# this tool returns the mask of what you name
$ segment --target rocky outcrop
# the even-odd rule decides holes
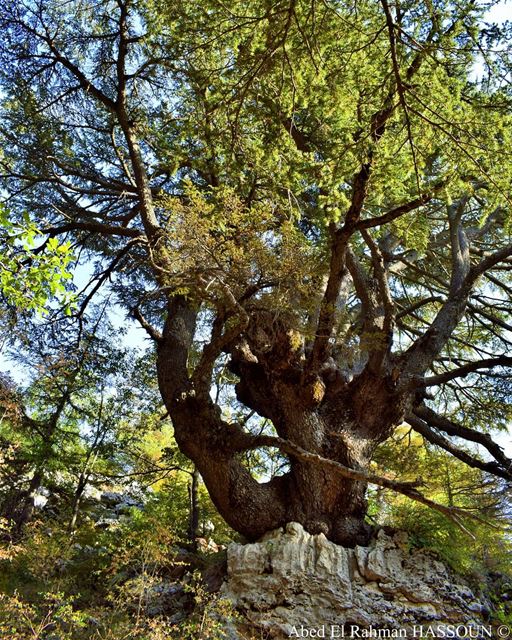
[[[425,550],[410,550],[406,534],[400,533],[390,536],[381,530],[368,547],[345,548],[328,541],[323,534],[310,535],[298,523],[290,523],[286,527],[269,533],[256,543],[247,545],[231,544],[227,551],[228,575],[222,591],[251,622],[269,632],[271,637],[286,638],[301,635],[300,629],[321,630],[336,625],[355,625],[359,628],[412,629],[421,625],[482,625],[486,616],[486,607],[460,577],[456,577],[446,566]]]
[[[110,491],[105,491],[99,494],[99,501],[91,508],[85,509],[86,513],[95,521],[95,527],[103,529],[111,529],[130,519],[132,509],[136,509],[140,510],[144,509],[144,503],[131,495],[127,493],[121,493]]]

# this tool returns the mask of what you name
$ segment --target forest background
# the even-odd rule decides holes
[[[222,615],[235,615],[203,584],[222,544],[250,539],[292,517],[342,544],[364,543],[376,526],[408,530],[411,545],[427,547],[483,587],[493,577],[501,584],[494,598],[496,620],[511,622],[507,593],[511,556],[509,480],[510,376],[510,28],[507,3],[293,3],[178,4],[174,15],[157,2],[100,1],[92,3],[10,2],[2,10],[2,194],[2,357],[13,374],[0,377],[0,507],[2,518],[0,632],[9,638],[146,638],[218,637]],[[178,617],[154,609],[151,593],[166,577],[183,579]],[[284,494],[299,496],[291,511],[282,511],[280,489],[291,478]],[[332,493],[319,490],[330,461]],[[194,328],[183,338],[172,319]],[[353,417],[340,420],[340,398]],[[373,422],[368,397],[377,405]]]

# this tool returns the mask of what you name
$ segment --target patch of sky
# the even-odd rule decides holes
[[[494,24],[498,26],[501,26],[508,22],[512,21],[512,0],[504,0],[498,2],[489,8],[485,15],[485,22],[490,25]],[[478,55],[473,67],[472,78],[475,82],[480,82],[484,80],[488,72],[482,55]],[[510,81],[510,76],[504,79],[509,83]]]

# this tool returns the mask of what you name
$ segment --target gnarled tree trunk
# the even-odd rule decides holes
[[[188,375],[186,363],[195,328],[195,312],[182,298],[171,303],[159,351],[158,369],[161,392],[172,418],[179,447],[197,466],[220,513],[231,526],[251,540],[290,521],[300,522],[311,533],[322,532],[332,540],[345,545],[364,544],[369,540],[370,528],[365,522],[367,506],[365,497],[366,482],[336,475],[321,465],[290,455],[290,471],[265,483],[258,483],[241,463],[241,452],[256,447],[258,442],[238,424],[227,424],[210,397],[208,386]],[[304,364],[304,351],[293,347],[290,338],[290,327],[284,322],[273,321],[273,334],[268,341],[268,317],[255,313],[251,318],[247,331],[228,346],[232,370],[241,378],[235,389],[239,400],[262,416],[271,420],[279,437],[313,454],[338,462],[351,469],[366,471],[376,446],[390,435],[394,426],[400,423],[408,403],[389,375],[375,376],[366,370],[350,381],[326,369],[323,374],[310,378]]]

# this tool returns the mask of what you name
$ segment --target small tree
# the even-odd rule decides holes
[[[50,487],[62,495],[70,508],[70,531],[75,527],[83,494],[90,480],[104,480],[103,474],[118,468],[119,452],[115,449],[126,446],[128,439],[119,436],[141,406],[132,365],[125,350],[114,347],[109,340],[114,329],[105,321],[104,310],[96,314],[96,324],[83,329],[78,337],[72,331],[66,341],[61,331],[54,332],[43,326],[40,333],[33,331],[34,344],[26,346],[19,355],[12,354],[29,377],[30,383],[19,389],[6,378],[2,378],[0,389],[0,406],[3,412],[0,431],[5,450],[5,477],[0,485],[2,495],[1,512],[11,523],[11,528],[16,535],[20,534],[33,513],[35,495],[42,486]],[[110,334],[108,340],[101,334],[104,330]]]
[[[95,259],[94,277],[76,312],[80,318],[98,288],[112,280],[119,299],[158,345],[158,383],[181,450],[196,464],[220,513],[232,527],[252,539],[293,519],[343,545],[368,541],[366,491],[369,481],[435,507],[414,485],[372,475],[368,470],[374,451],[404,419],[425,438],[472,466],[510,481],[510,462],[487,430],[508,423],[510,310],[510,101],[507,33],[484,22],[483,5],[472,1],[424,3],[280,1],[161,3],[155,0],[103,0],[62,2],[6,2],[0,12],[3,108],[1,126],[4,186],[15,216],[29,210],[45,239],[36,251],[44,254],[55,238],[68,238],[86,260]],[[288,471],[259,484],[243,463],[245,451],[276,446],[289,460]],[[230,400],[238,402],[245,418],[228,419],[210,393],[214,375],[223,363],[234,377]],[[252,432],[247,416],[253,412],[272,423],[274,434]],[[479,443],[487,458],[465,448],[464,442]],[[484,68],[483,80],[475,79],[475,64]],[[436,506],[456,519],[456,508]]]

